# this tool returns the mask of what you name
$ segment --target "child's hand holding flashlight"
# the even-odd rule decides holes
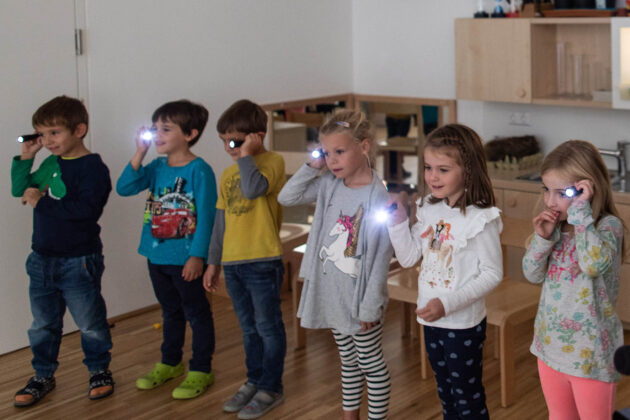
[[[307,161],[307,165],[313,168],[317,169],[321,169],[326,167],[326,163],[323,152],[321,148],[317,148],[309,152],[309,157]]]

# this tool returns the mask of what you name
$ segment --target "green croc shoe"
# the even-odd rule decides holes
[[[198,371],[189,371],[189,372],[186,378],[178,387],[173,390],[172,395],[173,399],[189,399],[197,397],[205,392],[207,388],[214,383],[214,372],[207,373]]]
[[[137,379],[136,383],[137,389],[146,390],[152,389],[173,378],[180,376],[184,374],[185,369],[182,362],[175,366],[173,366],[157,362],[153,369],[148,373]]]

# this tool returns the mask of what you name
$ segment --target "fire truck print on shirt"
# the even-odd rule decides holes
[[[453,246],[446,242],[455,238],[450,234],[451,224],[441,220],[434,226],[429,226],[421,236],[421,238],[429,242],[424,255],[424,259],[422,265],[421,279],[428,284],[432,288],[438,287],[451,290],[453,286],[454,270],[452,265],[453,259]]]
[[[196,208],[194,198],[191,193],[184,193],[184,187],[187,181],[183,178],[177,176],[173,188],[166,187],[159,191],[150,192],[145,206],[145,210],[144,223],[151,223],[151,235],[157,239],[176,239],[183,238],[194,233],[196,226]]]

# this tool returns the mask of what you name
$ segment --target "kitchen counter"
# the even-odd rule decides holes
[[[500,188],[535,193],[541,192],[541,183],[536,181],[522,180],[518,179],[516,177],[538,172],[538,168],[532,168],[521,170],[500,170],[493,168],[489,168],[489,173],[492,183],[495,188]],[[613,191],[613,198],[616,204],[626,204],[630,205],[630,192],[617,192]]]

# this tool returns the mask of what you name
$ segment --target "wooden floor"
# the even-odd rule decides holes
[[[23,386],[31,373],[29,348],[21,350],[0,357],[0,419],[173,419],[236,419],[236,415],[221,412],[222,403],[245,381],[244,355],[240,332],[230,301],[225,298],[214,298],[213,307],[217,340],[217,346],[213,364],[217,381],[206,394],[194,400],[176,401],[169,396],[178,381],[172,381],[152,391],[140,391],[135,388],[135,380],[160,360],[161,330],[155,330],[153,324],[160,321],[160,312],[155,310],[118,322],[112,330],[114,345],[111,369],[117,382],[115,395],[101,401],[88,401],[87,396],[87,372],[83,364],[79,334],[70,334],[63,339],[57,374],[57,388],[33,408],[19,409],[13,407],[12,398],[15,391]],[[309,330],[307,349],[293,351],[293,335],[287,329],[288,347],[284,377],[286,402],[264,418],[271,419],[337,419],[341,417],[341,402],[338,355],[330,331]],[[401,338],[399,321],[401,306],[396,302],[391,302],[385,326],[384,348],[392,378],[390,419],[441,419],[441,410],[433,378],[420,380],[419,343],[417,338]],[[517,402],[508,409],[500,408],[499,369],[497,360],[493,358],[493,331],[489,329],[484,362],[484,379],[491,419],[545,419],[547,413],[536,370],[535,359],[528,351],[532,335],[531,326],[523,325],[517,337]],[[630,378],[626,376],[618,385],[617,408],[630,406]],[[285,325],[291,327],[292,313],[290,294],[282,296]],[[190,359],[190,329],[185,349],[185,358]],[[361,417],[366,418],[365,400]]]

